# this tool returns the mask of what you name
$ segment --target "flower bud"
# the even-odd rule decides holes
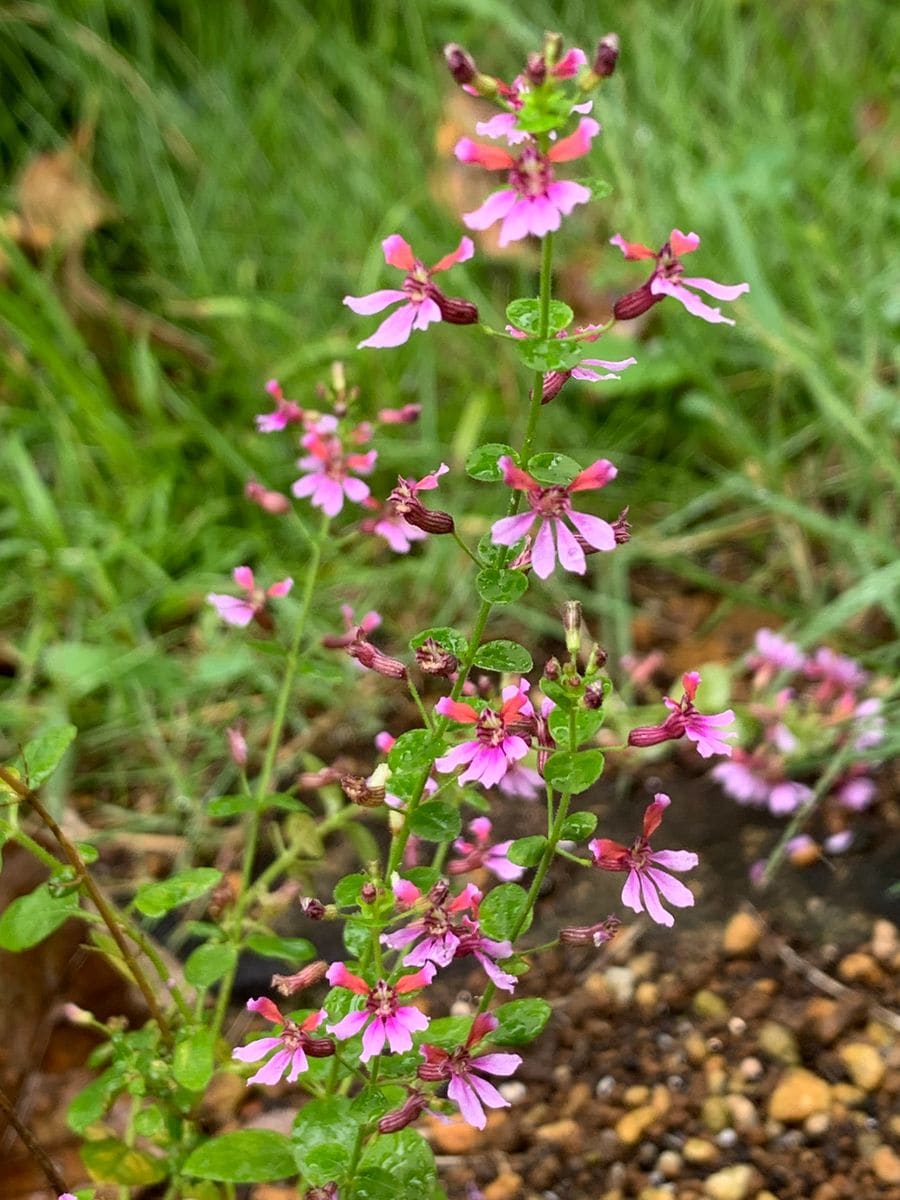
[[[404,405],[400,409],[385,408],[378,411],[378,421],[383,424],[411,424],[418,420],[422,411],[422,404],[412,403]]]
[[[426,1062],[418,1064],[416,1072],[417,1076],[424,1081],[433,1082],[444,1080],[449,1077],[450,1072],[446,1061],[432,1063]]]
[[[338,1188],[336,1182],[330,1182],[322,1186],[307,1189],[304,1195],[304,1200],[339,1200]]]
[[[543,379],[541,404],[545,405],[551,402],[559,393],[564,385],[571,376],[571,370],[556,370],[545,373]]]
[[[558,659],[554,656],[547,660],[544,667],[543,674],[546,679],[553,682],[559,680],[561,673],[561,666]]]
[[[580,602],[575,600],[565,601],[563,608],[562,616],[567,652],[573,657],[578,653],[581,644],[582,630],[582,606]]]
[[[525,71],[525,75],[533,87],[540,87],[545,82],[547,73],[547,63],[543,55],[535,52],[528,55]]]
[[[412,1089],[403,1105],[398,1108],[387,1113],[379,1120],[377,1128],[380,1133],[385,1134],[399,1131],[411,1124],[419,1115],[427,1104],[427,1097],[421,1092],[416,1089]]]
[[[92,1027],[95,1023],[95,1019],[90,1012],[69,1001],[62,1006],[62,1013],[65,1019],[70,1023],[77,1026],[86,1027]]]
[[[563,36],[559,33],[547,31],[544,36],[543,48],[542,55],[547,68],[552,68],[558,63],[562,55],[563,45]]]
[[[460,45],[455,43],[449,43],[444,48],[444,56],[447,67],[454,80],[460,85],[472,84],[478,73],[474,58]]]
[[[410,524],[430,534],[452,534],[455,529],[455,523],[451,514],[440,510],[431,510],[421,503],[416,496],[408,494],[399,486],[388,495],[387,506],[391,511],[400,516]]]
[[[408,673],[404,664],[383,654],[367,641],[361,628],[354,639],[347,647],[348,654],[366,668],[372,670],[389,678],[405,679]]]
[[[565,928],[560,931],[559,940],[566,944],[592,944],[598,948],[613,938],[621,925],[621,921],[615,915],[610,915],[603,922],[590,926]]]
[[[316,771],[303,772],[298,776],[297,783],[298,787],[305,790],[315,790],[335,783],[339,781],[343,772],[335,767],[324,767]]]
[[[285,996],[290,996],[319,982],[326,976],[327,964],[320,960],[309,964],[296,973],[288,976],[277,974],[272,977],[272,987]]]
[[[470,325],[479,323],[479,313],[476,305],[461,298],[447,297],[435,285],[431,285],[428,290],[430,296],[438,306],[441,312],[441,317],[445,322],[456,325]]]
[[[244,491],[245,498],[257,505],[265,511],[274,515],[283,515],[290,511],[291,503],[288,497],[276,491],[267,489],[256,481],[251,480],[246,483]]]
[[[599,40],[592,66],[593,73],[600,78],[606,78],[612,75],[615,70],[620,51],[620,41],[618,35],[614,33],[609,33]]]
[[[663,294],[654,294],[651,290],[649,279],[644,285],[634,291],[627,294],[616,301],[613,307],[613,314],[617,320],[631,320],[641,315],[665,298]]]
[[[625,544],[630,540],[631,534],[631,528],[628,519],[629,508],[626,507],[612,524],[615,536],[616,544]]]
[[[315,921],[322,920],[326,914],[326,907],[319,899],[312,897],[304,897],[299,900],[300,909],[307,918]]]
[[[368,881],[362,885],[360,892],[360,900],[366,904],[372,904],[377,897],[377,889],[375,884],[370,881]]]
[[[416,661],[423,672],[430,675],[449,677],[458,669],[459,665],[458,659],[432,638],[427,638],[415,652]]]
[[[427,898],[430,904],[434,906],[439,907],[444,904],[449,895],[449,885],[445,880],[439,879],[432,887],[427,894]]]
[[[215,886],[210,894],[207,910],[209,917],[215,921],[229,908],[233,906],[237,898],[237,891],[234,881],[226,874]]]
[[[585,708],[592,710],[598,710],[602,707],[604,700],[604,690],[602,684],[596,683],[592,683],[587,686],[584,693],[583,700]]]
[[[594,643],[591,649],[586,667],[586,674],[591,675],[605,666],[608,660],[608,654],[605,649]]]
[[[240,768],[245,767],[248,759],[248,750],[246,740],[241,729],[236,726],[227,728],[226,735],[228,740],[229,752],[233,762]]]
[[[341,787],[345,794],[351,802],[360,806],[372,808],[384,804],[386,791],[383,785],[373,787],[365,777],[346,774],[341,779]]]

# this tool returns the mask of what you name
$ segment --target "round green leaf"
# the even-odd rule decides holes
[[[12,901],[0,916],[0,949],[17,952],[31,948],[41,942],[78,911],[78,897],[76,893],[66,892],[57,896],[53,895],[48,883],[44,883],[31,892]]]
[[[528,579],[524,572],[497,568],[483,568],[476,576],[476,590],[483,601],[493,604],[509,604],[519,599],[528,588]]]
[[[402,773],[430,768],[435,758],[443,752],[444,744],[442,740],[434,738],[427,729],[414,729],[400,735],[388,753],[388,764],[393,772]]]
[[[557,751],[550,756],[544,768],[544,777],[547,783],[561,792],[571,794],[578,794],[588,789],[601,776],[604,765],[604,754],[598,748],[578,751]]]
[[[320,1147],[327,1146],[329,1155],[334,1155],[342,1150],[349,1156],[355,1143],[360,1121],[352,1109],[352,1102],[346,1097],[332,1096],[313,1100],[302,1107],[296,1117],[292,1134],[293,1151],[297,1167],[306,1177],[311,1158],[315,1169],[315,1153]]]
[[[572,458],[564,454],[552,452],[547,452],[534,455],[528,462],[527,471],[540,482],[547,485],[568,485],[581,471],[580,465]]]
[[[86,1170],[96,1182],[132,1186],[146,1185],[159,1182],[167,1177],[168,1173],[166,1162],[115,1139],[104,1139],[84,1142],[79,1150]]]
[[[77,728],[70,723],[52,729],[27,743],[22,751],[21,758],[28,784],[32,788],[36,788],[48,779],[55,771],[69,746],[77,735]]]
[[[479,905],[479,916],[482,929],[489,938],[497,940],[511,939],[525,913],[519,933],[523,933],[530,927],[532,915],[527,906],[527,892],[516,883],[504,883],[492,889]]]
[[[246,945],[248,949],[263,957],[280,958],[292,963],[300,963],[313,958],[316,953],[315,947],[308,939],[298,937],[292,938],[263,934],[254,934],[247,938]]]
[[[217,942],[198,946],[192,951],[185,963],[184,972],[186,981],[194,987],[206,988],[214,984],[233,968],[237,958],[237,948],[231,943]]]
[[[334,902],[339,907],[355,907],[359,905],[361,888],[368,880],[368,876],[361,873],[351,873],[341,878],[334,887]]]
[[[545,1000],[537,998],[515,1000],[500,1006],[495,1012],[498,1022],[498,1027],[491,1035],[491,1041],[504,1045],[522,1045],[531,1042],[542,1032],[552,1012],[551,1006]]]
[[[208,1141],[196,1148],[189,1156],[182,1169],[184,1174],[218,1182],[239,1183],[269,1182],[292,1178],[298,1173],[291,1140],[282,1134],[268,1130],[245,1130],[226,1134]]]
[[[511,302],[506,308],[506,316],[509,323],[528,335],[537,335],[540,329],[540,302],[535,299],[518,299]],[[550,301],[548,333],[552,334],[566,329],[574,319],[573,311],[566,303],[558,301]]]
[[[394,1200],[431,1197],[436,1181],[434,1157],[432,1150],[422,1137],[412,1129],[406,1129],[397,1133],[381,1136],[368,1147],[361,1158],[351,1200]]]
[[[605,715],[603,709],[593,709],[578,708],[575,713],[575,746],[569,746],[569,712],[561,708],[555,708],[549,714],[548,723],[551,734],[558,746],[569,749],[577,749],[579,745],[593,738],[603,724]]]
[[[210,1028],[199,1028],[179,1035],[175,1047],[172,1070],[176,1082],[182,1087],[192,1092],[202,1092],[211,1078],[214,1071],[215,1032]]]
[[[526,673],[532,669],[533,664],[531,656],[527,649],[512,640],[496,640],[484,644],[479,647],[474,658],[474,665],[486,669],[502,672],[506,671],[522,673]]]
[[[430,638],[461,660],[467,653],[467,642],[464,636],[458,631],[450,627],[435,627],[424,630],[413,637],[409,643],[410,649],[414,651],[418,649]]]
[[[515,462],[519,461],[513,447],[503,443],[488,443],[475,448],[467,457],[465,467],[467,474],[476,480],[490,482],[498,482],[502,480],[504,474],[498,465],[498,458],[505,456],[509,457]]]
[[[414,835],[429,841],[441,842],[451,840],[459,835],[461,828],[461,820],[457,807],[444,801],[436,800],[420,804],[411,814],[408,819],[409,830]]]
[[[563,823],[560,836],[561,840],[578,841],[586,839],[595,831],[598,819],[596,814],[589,812],[581,811],[570,814]]]
[[[532,867],[538,865],[547,844],[546,836],[530,836],[513,841],[506,855],[512,863],[525,867]]]
[[[176,874],[163,881],[145,885],[137,891],[134,901],[135,906],[143,915],[154,918],[163,916],[173,908],[197,899],[217,884],[222,879],[222,872],[212,868],[192,868]]]
[[[548,338],[519,341],[514,344],[526,368],[544,373],[568,370],[577,365],[590,349],[590,345],[585,341],[572,341],[565,339]]]

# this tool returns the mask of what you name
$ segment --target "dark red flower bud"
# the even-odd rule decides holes
[[[631,320],[643,314],[664,298],[664,294],[653,294],[650,286],[652,278],[638,289],[623,296],[613,305],[613,313],[617,320]]]
[[[422,404],[411,403],[405,405],[398,409],[386,408],[379,410],[378,415],[379,422],[385,424],[406,424],[413,423],[419,419],[422,411]]]
[[[449,43],[444,48],[445,62],[452,77],[460,85],[472,84],[478,73],[474,58],[462,47],[455,43]]]
[[[372,904],[377,896],[377,889],[374,883],[368,881],[362,885],[360,892],[360,898],[363,903]]]
[[[559,393],[564,385],[571,376],[571,370],[559,370],[549,372],[544,375],[543,380],[541,404],[545,405],[551,402]]]
[[[431,510],[425,507],[410,490],[408,485],[401,479],[398,485],[388,496],[387,505],[392,512],[402,517],[410,524],[430,534],[449,534],[454,532],[455,524],[452,514],[439,510]]]
[[[545,664],[543,674],[546,679],[550,681],[556,681],[560,678],[561,672],[561,666],[559,660],[554,656],[547,660]]]
[[[365,777],[349,775],[341,777],[341,787],[345,794],[352,803],[364,807],[378,807],[384,804],[386,791],[385,786],[372,786]]]
[[[621,922],[618,917],[611,915],[604,921],[592,926],[566,928],[560,931],[560,941],[567,944],[592,944],[598,948],[613,938],[620,927]]]
[[[304,897],[299,900],[299,905],[303,913],[308,919],[317,921],[323,919],[326,914],[326,907],[319,899],[312,897]]]
[[[526,77],[534,87],[540,87],[546,81],[547,67],[547,63],[543,55],[535,52],[528,54],[525,71]]]
[[[459,668],[459,660],[432,638],[428,638],[415,652],[415,657],[420,668],[424,673],[437,676],[449,677]]]
[[[284,996],[290,996],[319,982],[324,978],[327,970],[327,964],[320,960],[307,965],[298,972],[288,976],[277,974],[272,977],[272,986]]]
[[[430,904],[434,906],[439,907],[444,904],[448,897],[449,893],[449,884],[444,880],[438,880],[432,887],[427,894],[427,898]]]
[[[597,710],[602,707],[604,700],[604,690],[601,684],[593,683],[587,686],[584,693],[583,700],[585,708],[592,710]]]
[[[428,1098],[421,1092],[415,1089],[410,1091],[408,1097],[402,1106],[385,1114],[379,1121],[377,1128],[380,1133],[385,1134],[399,1131],[411,1124],[419,1115],[426,1106]]]
[[[449,1063],[449,1055],[447,1059],[437,1062],[428,1062],[420,1063],[416,1072],[418,1077],[424,1081],[432,1082],[444,1080],[450,1076]]]
[[[620,51],[620,41],[618,35],[610,32],[599,41],[592,66],[592,70],[598,77],[603,78],[611,76],[615,70]]]
[[[403,679],[407,678],[407,671],[404,664],[383,654],[367,641],[364,634],[360,628],[355,638],[347,647],[348,654],[366,668],[390,678]]]
[[[480,318],[477,306],[473,303],[460,298],[446,297],[436,285],[431,284],[428,289],[429,296],[433,299],[440,309],[442,319],[448,323],[458,325],[469,325],[478,323]]]

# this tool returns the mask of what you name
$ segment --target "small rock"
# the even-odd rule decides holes
[[[535,1131],[535,1136],[538,1140],[560,1146],[571,1154],[579,1154],[583,1144],[581,1126],[573,1118],[563,1118],[563,1119],[539,1126]]]
[[[575,1117],[589,1103],[591,1096],[590,1084],[582,1080],[573,1085],[569,1090],[562,1112],[563,1117]]]
[[[817,1039],[824,1044],[829,1045],[852,1024],[858,1019],[863,1008],[862,998],[852,996],[838,1001],[822,996],[810,998],[804,1012],[804,1025],[809,1028]]]
[[[874,1173],[881,1182],[895,1185],[900,1184],[900,1156],[887,1145],[880,1145],[869,1158],[869,1163]]]
[[[623,1007],[629,1004],[634,996],[635,988],[635,975],[629,967],[619,966],[608,967],[604,973],[606,981],[618,1004]]]
[[[712,1142],[692,1136],[686,1140],[681,1150],[685,1161],[693,1165],[708,1165],[718,1160],[720,1156],[719,1149]]]
[[[644,1133],[658,1118],[658,1113],[652,1105],[648,1105],[634,1109],[626,1114],[616,1123],[615,1131],[621,1141],[626,1145],[634,1145],[640,1140]]]
[[[753,1082],[763,1076],[765,1069],[759,1058],[752,1056],[748,1056],[742,1060],[739,1066],[739,1070],[743,1079],[749,1082]]]
[[[884,1080],[886,1066],[878,1051],[866,1042],[850,1042],[838,1048],[838,1053],[854,1084],[868,1092],[876,1090]]]
[[[658,955],[652,951],[648,951],[629,957],[628,966],[636,979],[641,980],[650,978],[656,971],[658,963]]]
[[[722,1169],[707,1178],[704,1184],[704,1192],[713,1200],[746,1200],[757,1178],[755,1169],[747,1164],[736,1164]]]
[[[505,1100],[512,1104],[516,1104],[524,1100],[527,1094],[527,1088],[525,1084],[518,1080],[508,1080],[498,1085],[498,1090]]]
[[[888,965],[892,963],[900,947],[900,932],[894,924],[888,920],[882,918],[874,921],[871,943],[872,955],[881,963]]]
[[[651,1099],[651,1105],[659,1115],[663,1115],[668,1111],[671,1106],[672,1101],[671,1094],[666,1086],[662,1084],[658,1084],[653,1087]]]
[[[673,1150],[665,1150],[659,1156],[655,1165],[657,1170],[667,1179],[676,1179],[681,1172],[683,1165],[683,1160],[680,1154]]]
[[[504,1170],[489,1184],[483,1190],[484,1200],[516,1200],[521,1194],[524,1181],[521,1175],[511,1170]]]
[[[635,992],[635,1002],[638,1008],[645,1012],[652,1012],[656,1007],[659,1001],[659,989],[656,983],[646,980],[639,983]]]
[[[636,1108],[647,1104],[650,1098],[650,1090],[648,1086],[644,1085],[633,1085],[626,1089],[623,1096],[623,1100],[627,1108]]]
[[[693,1031],[684,1039],[684,1049],[689,1062],[694,1066],[700,1065],[707,1057],[709,1052],[706,1041],[699,1032]]]
[[[638,1194],[638,1200],[672,1200],[672,1193],[670,1189],[661,1187],[650,1186],[642,1189]]]
[[[843,1082],[839,1082],[832,1087],[832,1097],[835,1104],[850,1108],[857,1108],[865,1102],[865,1093],[855,1085]]]
[[[825,1113],[815,1113],[806,1119],[803,1127],[806,1134],[810,1137],[815,1139],[820,1138],[828,1131],[831,1125],[831,1118],[829,1114]]]
[[[711,1096],[704,1101],[701,1111],[701,1119],[706,1128],[715,1134],[729,1126],[731,1119],[731,1112],[727,1100],[721,1096]]]
[[[718,1020],[724,1018],[728,1012],[728,1007],[724,999],[720,996],[708,989],[703,989],[695,994],[692,1003],[692,1010],[698,1017]]]
[[[871,955],[861,952],[855,952],[844,957],[838,964],[837,971],[839,978],[848,983],[862,983],[877,987],[885,981],[884,973],[876,961]]]
[[[803,1068],[795,1068],[786,1072],[769,1099],[769,1115],[773,1120],[783,1122],[802,1122],[816,1112],[828,1112],[831,1100],[831,1088],[825,1080]]]
[[[759,1119],[755,1105],[748,1097],[736,1094],[727,1096],[727,1101],[731,1117],[731,1122],[739,1132],[744,1133],[759,1126]]]
[[[607,1074],[598,1081],[595,1087],[595,1097],[602,1099],[607,1098],[615,1090],[616,1082],[615,1078],[612,1074]]]
[[[764,931],[761,921],[756,917],[748,912],[738,912],[729,921],[724,931],[722,941],[723,949],[727,957],[748,957],[754,954],[758,946]]]
[[[761,1051],[765,1052],[768,1057],[791,1066],[798,1064],[801,1060],[801,1054],[796,1037],[787,1027],[774,1021],[765,1021],[761,1028],[758,1037],[758,1044]]]
[[[425,1132],[434,1149],[439,1153],[454,1155],[466,1155],[481,1147],[489,1136],[488,1132],[477,1130],[462,1118],[460,1113],[446,1120],[427,1116],[425,1123]]]

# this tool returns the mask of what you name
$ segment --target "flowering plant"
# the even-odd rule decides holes
[[[587,575],[592,554],[608,555],[631,536],[627,515],[578,494],[613,487],[618,469],[593,446],[587,464],[536,452],[542,406],[565,403],[570,378],[599,382],[639,363],[596,355],[616,321],[639,315],[669,296],[708,323],[733,323],[692,291],[730,302],[748,289],[684,276],[680,256],[698,249],[700,237],[674,230],[660,252],[613,237],[628,259],[653,259],[652,277],[617,302],[607,324],[576,327],[571,307],[552,296],[554,237],[566,217],[593,197],[587,184],[563,177],[601,136],[591,97],[615,68],[619,41],[609,34],[589,57],[550,34],[512,85],[483,74],[460,46],[446,48],[455,81],[501,110],[474,131],[505,146],[461,139],[457,159],[505,175],[505,184],[462,220],[472,232],[500,223],[500,244],[536,236],[542,245],[538,295],[511,301],[504,330],[488,327],[470,300],[445,295],[434,276],[472,260],[476,246],[468,236],[429,268],[399,233],[382,241],[386,264],[404,273],[401,286],[343,300],[361,317],[394,309],[358,348],[388,350],[439,324],[476,327],[520,361],[530,375],[530,397],[518,445],[481,445],[465,463],[469,476],[495,486],[501,512],[477,547],[468,544],[433,493],[454,495],[445,463],[420,478],[404,474],[382,499],[375,480],[380,426],[404,426],[419,416],[415,403],[364,417],[360,395],[335,367],[327,412],[288,400],[276,380],[266,386],[276,408],[256,418],[260,434],[299,437],[298,476],[284,493],[250,480],[246,497],[277,519],[295,513],[305,552],[291,577],[262,590],[245,564],[233,569],[240,596],[211,592],[209,605],[228,626],[270,629],[285,667],[260,763],[238,725],[226,731],[240,790],[208,801],[211,818],[244,822],[241,868],[229,877],[216,866],[196,866],[138,889],[132,909],[151,920],[187,904],[206,904],[205,919],[190,924],[199,944],[175,974],[135,917],[117,910],[93,880],[84,856],[43,807],[37,788],[50,771],[1,769],[5,788],[49,825],[67,859],[37,905],[15,907],[5,926],[24,949],[69,915],[84,895],[92,923],[106,925],[104,946],[141,989],[151,1017],[142,1030],[68,1013],[104,1038],[103,1073],[69,1108],[69,1124],[87,1138],[81,1157],[90,1179],[126,1188],[165,1182],[167,1197],[220,1195],[217,1185],[299,1179],[305,1198],[443,1197],[429,1145],[412,1127],[422,1114],[454,1111],[480,1129],[489,1110],[511,1103],[502,1083],[519,1068],[520,1050],[540,1034],[552,1011],[541,997],[510,998],[540,950],[559,942],[603,947],[620,922],[612,913],[533,945],[527,938],[543,882],[559,858],[589,870],[626,873],[622,904],[664,926],[695,897],[675,876],[698,865],[693,851],[650,848],[670,798],[657,793],[638,829],[614,829],[590,810],[577,805],[605,769],[597,739],[611,687],[604,651],[587,641],[577,600],[565,604],[565,662],[551,657],[535,680],[531,651],[509,638],[485,639],[489,623],[556,571]],[[321,762],[298,780],[311,802],[300,802],[284,779],[280,759],[298,668],[310,649],[309,619],[324,564],[337,571],[345,541],[374,535],[403,555],[439,536],[456,539],[463,562],[473,560],[476,603],[469,631],[433,626],[412,637],[409,654],[391,651],[377,613],[343,610],[344,632],[327,635],[325,646],[398,693],[408,689],[420,725],[376,738],[381,761],[361,776]],[[387,849],[363,837],[362,869],[332,882],[329,895],[300,897],[299,909],[310,922],[341,922],[346,960],[333,947],[322,960],[312,942],[272,932],[273,916],[298,902],[297,865],[315,859],[329,840],[379,821],[388,833]],[[202,1096],[221,1072],[242,1072],[249,1087],[289,1087],[298,1104],[291,1135],[262,1127],[211,1135],[199,1115]],[[661,724],[631,728],[626,743],[637,748],[686,737],[703,758],[732,756],[732,713],[698,709],[700,676],[690,670]],[[228,1024],[240,956],[246,951],[285,959],[295,973],[272,976],[271,989],[303,1007],[254,996],[243,1022]],[[495,840],[489,812],[510,801],[546,804],[546,834]],[[477,996],[467,1012],[439,1016],[441,976],[460,958],[475,971]],[[27,751],[26,762],[46,764],[66,746],[72,730]],[[131,1105],[127,1138],[118,1135],[112,1114],[122,1095]],[[273,856],[264,865],[257,849],[268,822],[275,831]]]

